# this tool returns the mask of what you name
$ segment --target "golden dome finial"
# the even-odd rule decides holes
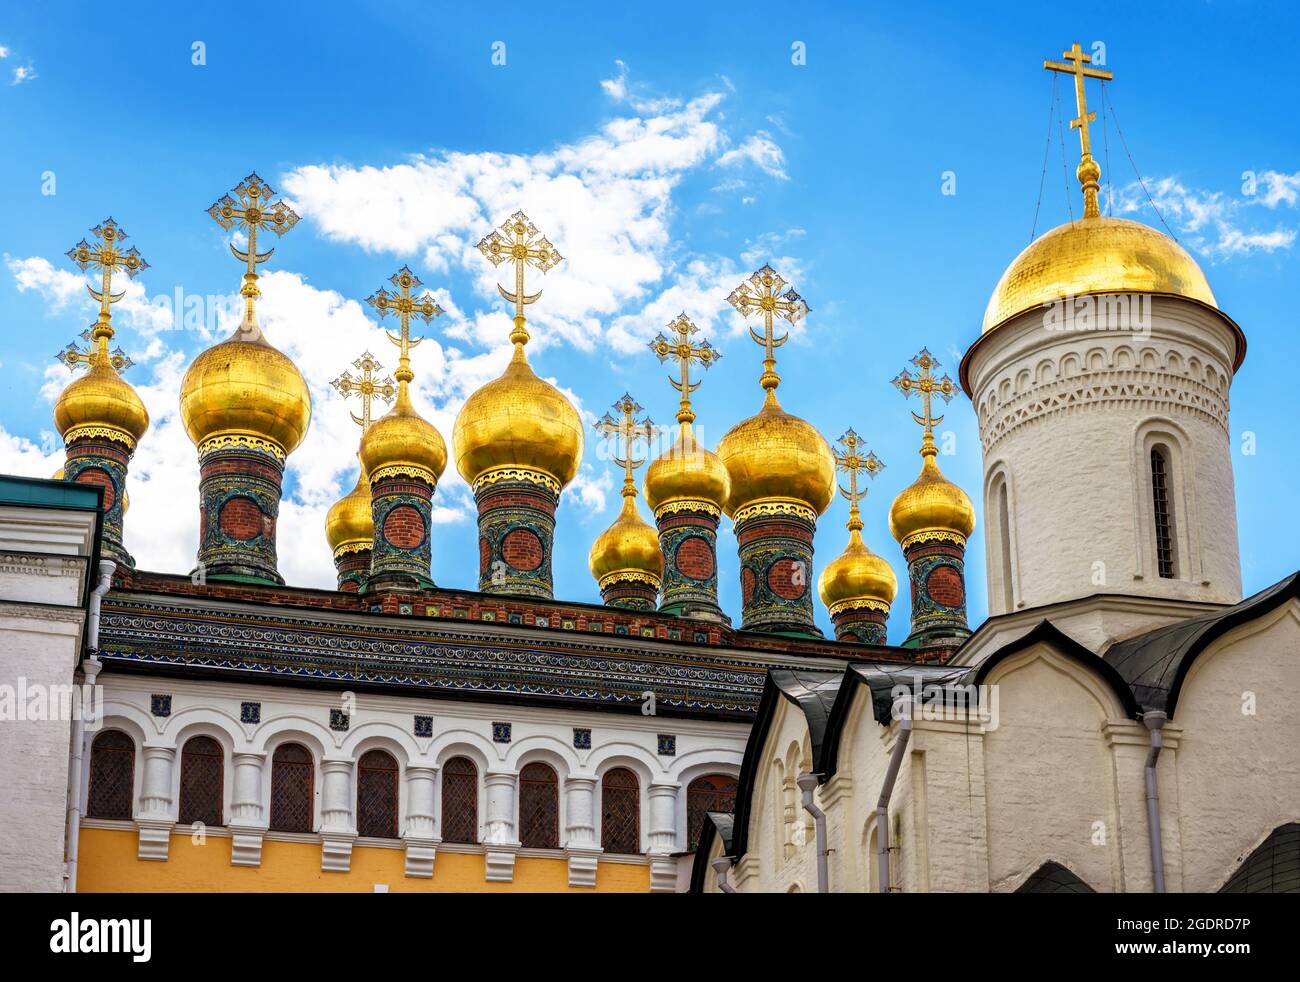
[[[624,468],[623,503],[616,521],[593,543],[589,558],[590,569],[604,595],[610,587],[629,582],[638,583],[651,588],[651,599],[642,598],[642,602],[652,604],[653,592],[658,590],[662,577],[663,563],[657,532],[641,518],[636,505],[637,491],[633,471],[646,461],[635,457],[636,442],[643,439],[648,445],[655,435],[654,424],[647,418],[637,420],[636,415],[644,408],[626,393],[614,405],[618,418],[607,412],[594,427],[613,444],[612,461]],[[621,439],[624,454],[619,457],[618,444]]]
[[[1076,102],[1078,116],[1071,120],[1071,127],[1079,130],[1081,150],[1081,161],[1077,170],[1077,176],[1082,186],[1085,202],[1084,218],[1100,218],[1098,200],[1100,167],[1091,154],[1090,133],[1089,124],[1096,120],[1096,112],[1088,112],[1086,99],[1085,78],[1093,78],[1105,81],[1114,78],[1111,72],[1086,66],[1092,61],[1091,56],[1083,52],[1080,44],[1076,42],[1062,56],[1069,64],[1044,60],[1044,70],[1074,75]]]
[[[362,372],[360,378],[355,378],[346,370],[330,384],[345,398],[355,394],[361,399],[362,415],[351,414],[353,419],[361,428],[363,437],[372,422],[372,402],[377,399],[391,404],[396,394],[396,383],[392,377],[379,378],[378,373],[382,370],[382,366],[368,350],[351,364]]]
[[[762,313],[765,330],[760,334],[751,327],[749,331],[753,340],[765,348],[764,370],[759,383],[767,392],[769,401],[775,401],[775,389],[780,385],[780,378],[775,369],[775,350],[788,340],[788,333],[777,338],[774,333],[774,318],[781,317],[794,324],[811,312],[807,302],[792,288],[785,290],[786,282],[770,265],[766,264],[750,276],[748,284],[743,282],[727,297],[728,302],[746,318],[753,313]]]
[[[843,451],[831,450],[835,459],[837,470],[847,473],[849,477],[849,488],[839,487],[839,491],[850,503],[849,519],[845,527],[851,532],[860,531],[863,527],[860,515],[859,502],[866,494],[866,488],[859,488],[858,479],[859,473],[864,473],[872,480],[886,465],[872,452],[862,455],[860,451],[863,445],[860,438],[851,427],[838,439]]]
[[[678,360],[680,379],[669,377],[670,384],[682,395],[676,419],[684,426],[694,421],[695,415],[691,407],[690,396],[703,383],[690,381],[690,365],[697,362],[707,369],[721,358],[721,354],[706,340],[698,345],[692,344],[691,337],[699,331],[683,312],[667,326],[677,337],[671,340],[661,332],[648,345],[662,363],[671,358]]]
[[[866,489],[858,486],[858,475],[862,473],[873,479],[886,465],[872,452],[862,455],[862,440],[850,427],[838,441],[843,450],[832,449],[837,469],[849,475],[849,488],[839,487],[840,493],[850,502],[849,519],[846,526],[850,533],[847,548],[823,570],[819,582],[819,593],[832,618],[849,610],[870,609],[886,616],[897,591],[897,580],[889,563],[869,550],[861,536],[862,524],[858,502],[866,496]]]
[[[369,481],[365,468],[361,466],[356,484],[352,490],[333,504],[326,515],[326,537],[336,558],[345,553],[370,550],[374,532]],[[391,377],[378,377],[383,368],[370,352],[366,351],[351,364],[361,372],[360,377],[354,377],[347,371],[330,383],[345,399],[355,394],[361,400],[362,414],[351,413],[352,419],[360,426],[363,438],[372,425],[372,404],[376,399],[392,403],[398,387]]]
[[[524,292],[524,267],[531,266],[544,274],[564,259],[545,236],[541,233],[522,211],[518,211],[478,243],[478,248],[496,268],[508,260],[515,266],[515,290],[511,292],[498,285],[498,291],[504,299],[515,304],[514,326],[509,339],[518,347],[522,347],[529,339],[524,311],[525,305],[533,303],[542,295],[540,290],[530,295]]]
[[[612,407],[620,413],[620,417],[616,418],[608,412],[595,424],[595,429],[609,440],[615,447],[612,458],[615,463],[625,469],[623,497],[633,497],[637,495],[633,470],[645,463],[645,459],[635,459],[635,445],[637,440],[644,440],[648,445],[656,433],[654,425],[648,417],[639,421],[634,417],[644,408],[626,392]],[[617,442],[620,438],[623,442],[624,456],[620,457],[617,450]]]

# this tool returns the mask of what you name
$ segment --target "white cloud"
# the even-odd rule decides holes
[[[614,486],[614,475],[611,467],[598,471],[585,464],[565,490],[561,505],[567,510],[575,510],[581,513],[585,520],[605,512]]]
[[[725,167],[734,166],[747,162],[751,163],[770,176],[782,180],[788,180],[788,175],[785,169],[785,160],[782,148],[775,142],[767,131],[760,130],[748,138],[738,146],[722,154],[717,160],[717,165]]]
[[[1300,171],[1290,174],[1270,170],[1259,173],[1257,195],[1253,200],[1273,210],[1281,203],[1289,207],[1295,207],[1300,199]]]
[[[19,85],[33,80],[38,77],[34,68],[31,64],[16,66],[13,71],[11,85]]]

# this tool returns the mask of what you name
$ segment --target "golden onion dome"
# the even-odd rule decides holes
[[[583,452],[584,442],[581,417],[568,398],[555,387],[537,376],[529,365],[522,344],[516,343],[514,353],[504,373],[472,394],[459,413],[453,429],[453,445],[458,471],[472,488],[481,476],[491,471],[517,468],[543,474],[563,488],[576,474]]]
[[[858,529],[852,528],[847,548],[823,570],[819,582],[819,592],[823,603],[832,616],[852,606],[882,606],[887,610],[897,594],[897,578],[889,563],[871,551],[862,539]]]
[[[935,460],[938,448],[928,439],[922,448],[923,466],[917,479],[896,497],[890,509],[889,522],[891,534],[905,548],[913,541],[923,541],[928,538],[947,539],[958,537],[963,544],[973,530],[976,523],[974,507],[970,499],[962,489],[945,478]]]
[[[200,447],[212,440],[227,437],[269,442],[287,455],[299,446],[307,431],[312,409],[310,394],[303,377],[291,359],[269,344],[256,324],[244,322],[232,337],[205,350],[193,361],[182,380],[180,401],[181,417],[190,439]]]
[[[363,468],[359,474],[356,484],[351,491],[332,505],[328,511],[325,522],[326,537],[332,552],[336,555],[342,551],[350,551],[372,547],[374,533],[371,496],[368,476]]]
[[[614,523],[600,535],[592,545],[589,556],[589,565],[592,575],[601,587],[610,578],[621,576],[650,580],[657,586],[662,578],[663,562],[656,530],[643,520],[636,505],[636,491],[632,488],[625,489],[622,508]]]
[[[69,384],[58,397],[54,409],[55,424],[65,441],[82,434],[114,437],[133,448],[146,431],[149,423],[148,412],[138,394],[105,359],[99,358],[92,362],[88,370]]]
[[[663,505],[681,501],[702,501],[720,510],[727,505],[730,489],[730,478],[727,469],[718,456],[697,443],[690,422],[682,424],[678,438],[670,448],[650,463],[644,481],[645,500],[655,515]]]
[[[784,411],[777,401],[774,390],[769,390],[760,413],[737,424],[722,437],[717,452],[728,472],[731,486],[725,510],[730,517],[745,506],[767,499],[791,501],[806,506],[819,516],[828,507],[834,492],[835,463],[831,450],[824,437],[809,423]]]
[[[361,440],[360,454],[363,470],[374,479],[388,473],[402,473],[424,478],[434,485],[447,466],[447,452],[445,442],[436,428],[417,413],[410,399],[407,381],[400,380],[396,400],[390,410],[367,429]]]
[[[1173,296],[1199,302],[1217,310],[1217,303],[1204,274],[1189,254],[1172,238],[1144,224],[1121,218],[1097,216],[1070,222],[1045,233],[1021,252],[1005,271],[989,300],[983,319],[983,334],[991,331],[1017,315],[1064,298],[1095,294],[1132,293]]]

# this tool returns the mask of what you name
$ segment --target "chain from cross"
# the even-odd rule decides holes
[[[669,376],[669,382],[682,395],[676,420],[680,423],[694,422],[695,415],[691,407],[690,395],[700,387],[701,382],[691,382],[690,371],[691,364],[698,364],[707,370],[721,358],[721,353],[706,340],[699,344],[693,344],[691,338],[699,330],[682,311],[667,327],[676,337],[671,339],[660,332],[649,344],[650,349],[662,363],[674,358],[678,361],[679,379]]]
[[[748,329],[753,340],[764,347],[764,371],[759,381],[763,388],[772,393],[778,386],[781,380],[775,371],[775,349],[788,341],[788,332],[777,339],[774,332],[774,319],[780,317],[792,324],[798,322],[810,312],[809,304],[792,288],[786,290],[787,283],[771,266],[766,264],[750,276],[749,282],[743,282],[728,296],[727,301],[746,318],[755,313],[762,313],[764,330],[761,334],[752,327]]]
[[[644,408],[626,392],[612,407],[619,413],[617,417],[608,412],[595,424],[595,429],[614,444],[613,462],[625,469],[624,494],[635,493],[634,469],[645,463],[645,458],[635,459],[635,445],[637,440],[644,440],[648,447],[656,432],[653,422],[647,417],[638,421],[635,416]],[[624,451],[623,457],[618,456],[617,442],[622,439]]]
[[[922,397],[923,413],[912,412],[913,419],[924,428],[924,438],[927,444],[933,444],[933,428],[945,417],[932,415],[932,397],[937,396],[943,399],[945,403],[950,402],[956,392],[954,381],[945,373],[942,377],[936,377],[933,370],[941,365],[925,347],[910,362],[919,370],[915,376],[906,367],[891,381],[907,399],[915,392]]]
[[[84,338],[94,342],[93,347],[99,349],[90,355],[97,358],[101,351],[107,355],[107,341],[115,335],[111,323],[111,305],[124,298],[125,290],[113,294],[112,281],[115,272],[122,271],[131,279],[150,266],[134,246],[124,251],[119,245],[128,238],[127,234],[110,216],[90,231],[100,242],[96,245],[89,244],[84,238],[65,254],[83,271],[96,270],[101,276],[99,290],[86,283],[90,296],[101,304],[98,319]],[[68,361],[70,368],[76,363]],[[67,352],[75,347],[70,344]],[[62,354],[59,359],[66,361]]]
[[[531,266],[544,274],[562,261],[563,257],[522,211],[517,211],[505,222],[482,239],[476,246],[495,268],[508,261],[513,263],[515,268],[515,288],[512,293],[497,283],[497,289],[502,298],[515,305],[514,326],[509,339],[516,345],[526,344],[529,338],[525,323],[524,307],[540,298],[542,291],[531,294],[524,293],[524,267]]]
[[[232,189],[232,193],[225,194],[207,209],[207,213],[225,231],[237,226],[247,236],[247,248],[241,252],[233,243],[227,243],[233,256],[248,264],[240,294],[245,298],[245,323],[254,324],[254,303],[261,293],[257,286],[257,266],[269,259],[274,252],[274,247],[261,254],[257,250],[257,238],[259,230],[266,228],[280,237],[294,227],[300,218],[284,201],[272,201],[275,191],[254,172]]]
[[[861,439],[851,427],[837,440],[843,450],[831,449],[835,459],[837,470],[847,473],[849,478],[849,487],[838,486],[839,492],[850,502],[850,515],[847,527],[851,530],[860,530],[863,526],[859,511],[859,501],[867,495],[865,488],[859,488],[858,477],[860,473],[865,473],[872,480],[886,466],[872,451],[864,455],[860,452],[864,445]]]
[[[1077,116],[1070,121],[1071,128],[1080,130],[1081,162],[1076,172],[1085,196],[1085,217],[1099,217],[1100,211],[1098,201],[1100,167],[1092,157],[1089,124],[1096,120],[1097,113],[1087,110],[1085,78],[1091,78],[1107,81],[1113,79],[1113,73],[1105,70],[1088,67],[1092,57],[1084,52],[1080,44],[1076,42],[1062,56],[1069,64],[1044,60],[1044,70],[1074,75]]]
[[[361,416],[351,412],[352,419],[361,427],[363,435],[369,428],[372,421],[372,402],[377,399],[391,404],[396,395],[398,389],[392,376],[380,378],[381,365],[370,352],[366,351],[351,364],[362,373],[354,378],[348,370],[330,383],[345,398],[355,395],[360,399],[362,408]]]
[[[414,316],[427,324],[444,312],[431,293],[427,292],[418,297],[413,297],[412,292],[423,286],[422,282],[406,265],[389,279],[398,291],[392,294],[383,287],[365,300],[382,318],[393,312],[398,318],[399,328],[396,334],[385,330],[386,336],[399,348],[399,366],[395,374],[398,383],[409,382],[413,377],[409,364],[409,350],[422,342],[422,338],[412,338],[410,332],[410,318]]]

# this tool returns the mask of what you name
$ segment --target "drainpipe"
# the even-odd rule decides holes
[[[825,814],[814,802],[814,792],[818,784],[817,775],[810,773],[801,773],[795,781],[802,793],[802,807],[814,818],[817,867],[818,893],[828,893],[828,856]]]
[[[733,894],[738,892],[734,886],[728,881],[728,874],[734,864],[733,857],[721,856],[711,861],[711,866],[715,872],[718,888],[722,893]]]
[[[888,809],[899,769],[911,736],[912,726],[911,695],[903,695],[895,702],[894,711],[900,725],[899,733],[891,754],[876,810],[878,879],[880,893],[889,893],[891,888],[890,879]]]
[[[1150,733],[1150,749],[1146,760],[1145,771],[1146,800],[1154,892],[1166,893],[1157,772],[1157,764],[1163,745],[1162,728],[1167,721],[1167,714],[1163,712],[1148,712],[1141,716]]]
[[[76,893],[80,822],[83,761],[85,749],[85,718],[88,701],[83,697],[79,711],[72,721],[72,730],[67,799],[68,803],[65,834],[66,846],[66,857],[64,893]],[[86,656],[81,663],[83,675],[83,692],[91,692],[102,666],[98,658],[101,600],[110,588],[116,565],[112,560],[100,560],[100,581],[90,595],[88,607],[86,646]]]

